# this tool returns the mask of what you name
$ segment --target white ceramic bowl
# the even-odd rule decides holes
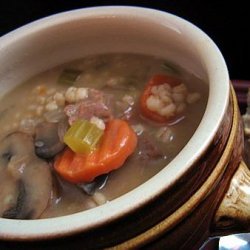
[[[64,236],[78,232],[84,232],[125,216],[151,201],[167,190],[179,179],[185,174],[208,148],[219,128],[228,107],[230,87],[228,71],[224,59],[216,45],[205,33],[195,26],[179,17],[168,13],[150,9],[134,7],[114,7],[110,6],[89,8],[70,11],[50,16],[31,23],[9,33],[0,38],[0,93],[3,95],[18,84],[43,71],[60,64],[91,54],[113,52],[133,52],[161,56],[178,64],[204,79],[209,85],[209,97],[207,107],[203,118],[197,130],[189,142],[170,164],[152,178],[134,190],[110,202],[96,208],[71,215],[48,219],[32,220],[22,220],[0,219],[0,239],[44,239]]]

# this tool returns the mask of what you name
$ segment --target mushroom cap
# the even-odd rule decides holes
[[[21,132],[14,132],[2,139],[0,146],[0,191],[1,189],[0,198],[0,217],[24,219],[31,218],[37,218],[40,216],[47,206],[50,198],[52,187],[52,180],[50,167],[47,162],[37,157],[34,150],[33,138],[29,135]]]
[[[35,129],[35,151],[38,156],[42,158],[47,159],[51,158],[61,151],[62,151],[65,146],[65,144],[61,141],[58,133],[59,129],[60,123],[45,122],[42,122],[37,125]]]

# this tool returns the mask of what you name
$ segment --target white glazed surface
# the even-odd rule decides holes
[[[91,54],[113,52],[132,52],[156,55],[167,58],[181,65],[209,82],[209,98],[207,108],[201,123],[192,138],[176,158],[166,167],[156,175],[145,183],[132,191],[106,204],[90,210],[58,218],[35,220],[20,220],[0,219],[0,239],[32,239],[51,238],[88,230],[106,222],[115,219],[144,204],[173,184],[196,160],[208,146],[217,131],[228,104],[229,94],[229,78],[226,65],[220,52],[211,39],[199,29],[185,20],[167,13],[149,9],[133,7],[95,7],[66,12],[39,20],[14,31],[0,38],[0,92],[2,96],[16,85],[38,73],[59,64]]]

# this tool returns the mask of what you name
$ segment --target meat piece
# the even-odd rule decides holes
[[[70,104],[65,107],[64,111],[67,116],[69,120],[70,125],[74,122],[79,119],[85,119],[90,120],[93,116],[97,117],[106,121],[112,118],[111,98],[109,95],[105,95],[105,94],[98,90],[90,89],[89,92],[88,98],[74,104]]]
[[[139,136],[138,137],[138,155],[140,159],[144,160],[157,159],[164,156],[163,152],[160,149],[157,145],[156,143],[150,135],[144,132]]]

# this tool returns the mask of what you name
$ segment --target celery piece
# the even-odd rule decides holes
[[[169,62],[165,61],[161,66],[163,70],[170,74],[179,74],[179,70],[172,64]]]
[[[64,69],[60,75],[58,81],[58,83],[62,84],[73,85],[79,76],[82,72],[78,70],[72,69]]]
[[[79,153],[85,153],[89,152],[95,148],[99,142],[103,134],[103,130],[99,128],[94,124],[93,124],[86,120],[79,120],[75,122],[74,122],[70,128],[68,130],[64,136],[64,141],[74,152]]]

